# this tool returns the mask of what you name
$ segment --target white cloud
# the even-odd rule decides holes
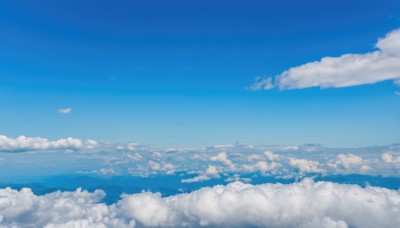
[[[45,138],[35,137],[30,137],[20,136],[16,138],[10,138],[4,135],[0,135],[0,152],[26,151],[41,150],[64,150],[71,149],[69,150],[79,149],[86,146],[91,148],[95,145],[94,140],[89,140],[84,143],[80,139],[68,137],[69,138],[54,140],[56,141],[51,141]]]
[[[30,189],[25,188],[20,191],[13,190],[9,188],[0,190],[0,227],[80,227],[79,224],[83,227],[129,227],[129,221],[125,221],[123,218],[119,218],[115,206],[110,207],[102,203],[98,203],[105,195],[104,191],[98,190],[92,193],[79,189],[73,192],[56,192],[41,196],[34,195]],[[132,222],[131,227],[134,225]]]
[[[5,227],[141,227],[199,227],[203,226],[216,227],[365,227],[400,227],[400,219],[398,215],[400,209],[400,191],[372,187],[362,188],[356,185],[335,184],[330,182],[314,182],[310,179],[306,179],[300,182],[288,185],[280,184],[272,184],[254,185],[235,182],[225,186],[217,186],[204,188],[190,193],[164,197],[157,193],[144,192],[139,194],[123,195],[121,200],[117,203],[109,206],[99,202],[105,194],[99,190],[92,193],[80,190],[73,192],[56,192],[41,196],[34,195],[29,188],[18,191],[9,188],[0,190],[0,226]]]
[[[275,77],[274,84],[272,87],[272,77],[262,78],[264,79],[257,78],[255,83],[249,87],[256,90],[266,89],[270,89],[277,86],[281,89],[299,89],[312,87],[331,88],[335,88],[377,83],[388,80],[394,80],[398,82],[400,78],[400,28],[389,33],[383,38],[379,39],[375,46],[378,50],[363,54],[346,54],[339,57],[323,57],[320,61],[312,62],[296,67],[291,68],[285,71],[281,74]]]
[[[234,165],[230,159],[228,159],[228,156],[226,152],[222,152],[220,153],[215,156],[210,157],[210,160],[213,161],[217,161],[222,163],[226,165],[227,166],[229,166],[231,170],[234,170],[235,169]]]
[[[182,183],[187,183],[200,182],[212,179],[213,178],[220,178],[219,173],[217,167],[213,166],[214,165],[209,165],[205,172],[200,175],[196,176],[192,178],[186,179],[181,180]]]
[[[366,172],[370,170],[371,168],[366,164],[367,162],[359,156],[352,154],[339,154],[336,159],[332,159],[328,161],[328,166],[335,169],[352,170],[359,170],[362,172]]]
[[[88,149],[94,149],[98,146],[98,142],[94,140],[90,139],[86,140],[85,144],[85,148]]]
[[[362,158],[356,155],[352,154],[339,154],[336,161],[332,160],[330,162],[328,165],[331,167],[336,168],[342,168],[346,169],[351,167],[352,166],[357,166],[362,164],[363,162]]]
[[[391,152],[384,152],[381,157],[384,162],[388,164],[396,165],[400,165],[400,155],[396,157],[397,156],[393,156]]]
[[[57,112],[64,114],[70,114],[72,112],[72,108],[61,108],[57,110],[59,111]]]
[[[282,166],[280,164],[273,161],[269,163],[268,163],[264,161],[259,161],[253,164],[244,164],[242,167],[242,171],[249,172],[253,172],[260,171],[260,172],[265,174],[267,172],[274,171],[278,168]]]
[[[265,151],[264,154],[267,159],[271,161],[279,160],[281,156],[272,152],[273,151]]]
[[[299,150],[299,146],[298,145],[294,145],[292,146],[286,146],[281,148],[281,150],[288,151],[294,151]]]
[[[175,173],[175,171],[176,167],[172,164],[168,163],[160,163],[150,160],[148,163],[150,167],[151,170],[156,173],[162,173],[171,174]]]
[[[326,171],[324,170],[319,167],[320,165],[320,163],[316,161],[312,161],[304,159],[302,159],[290,158],[289,161],[290,166],[298,168],[300,172],[305,173],[322,173]]]
[[[142,157],[139,153],[134,153],[136,154],[127,154],[127,157],[132,160],[137,161],[139,161],[143,159],[143,155]]]

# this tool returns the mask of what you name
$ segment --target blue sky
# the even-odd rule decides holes
[[[363,54],[374,50],[377,39],[400,27],[400,3],[396,1],[337,1],[330,3],[318,1],[120,1],[116,4],[108,1],[35,1],[5,1],[0,4],[0,128],[0,134],[15,137],[20,135],[37,136],[54,139],[72,136],[110,142],[136,142],[149,145],[193,146],[240,142],[246,142],[258,145],[320,143],[329,146],[356,146],[387,145],[400,142],[400,97],[395,94],[398,89],[391,80],[367,85],[321,89],[317,87],[281,91],[278,87],[271,90],[254,91],[246,89],[259,76],[276,76],[288,69],[329,56],[335,57],[348,53]],[[56,112],[59,108],[72,108],[70,115]]]

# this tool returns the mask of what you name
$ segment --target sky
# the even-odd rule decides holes
[[[377,41],[400,27],[400,3],[394,0],[380,1],[337,1],[331,2],[311,0],[301,1],[150,1],[44,1],[2,1],[0,8],[0,133],[14,138],[23,135],[30,137],[43,137],[53,140],[70,137],[117,143],[132,142],[149,145],[185,147],[244,142],[259,145],[283,145],[315,143],[336,147],[350,147],[388,145],[400,142],[400,96],[396,95],[399,89],[392,80],[400,75],[390,75],[386,78],[363,83],[364,72],[355,72],[363,81],[344,87],[334,83],[309,86],[289,85],[282,80],[264,89],[269,77],[276,78],[287,70],[328,57],[339,57],[345,54],[363,54],[377,51]],[[389,48],[383,47],[385,54]]]
[[[2,0],[0,4],[0,227],[105,227],[311,227],[343,228],[352,227],[400,227],[400,40],[400,0],[340,0],[332,1],[310,0],[232,1],[188,0],[84,0]]]

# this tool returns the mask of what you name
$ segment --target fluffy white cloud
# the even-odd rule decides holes
[[[398,156],[393,156],[391,152],[384,152],[381,157],[384,162],[388,164],[396,165],[400,165],[400,155]]]
[[[218,168],[212,165],[209,165],[205,172],[200,175],[196,176],[192,178],[186,179],[181,180],[182,183],[187,183],[200,182],[212,179],[213,178],[220,178]]]
[[[254,185],[235,182],[225,186],[218,186],[203,188],[194,192],[167,197],[163,197],[158,193],[143,192],[138,194],[124,195],[118,203],[108,206],[99,202],[104,195],[103,191],[97,191],[90,193],[79,189],[74,192],[57,192],[41,196],[36,196],[28,189],[17,191],[9,188],[0,190],[0,226],[9,227],[133,227],[156,227],[199,227],[203,226],[216,227],[400,227],[400,219],[398,215],[400,209],[400,191],[391,190],[373,187],[362,188],[356,185],[335,184],[330,182],[314,182],[310,179],[306,179],[300,182],[288,185],[280,184],[272,184]]]
[[[0,151],[19,151],[38,150],[42,150],[73,149],[77,149],[81,148],[83,144],[80,139],[72,138],[61,139],[54,141],[49,141],[48,139],[39,137],[31,138],[23,136],[20,136],[16,138],[9,138],[3,135],[0,135]]]
[[[130,223],[120,218],[114,205],[110,207],[102,203],[98,203],[105,195],[104,191],[98,190],[92,193],[79,189],[73,192],[56,192],[41,196],[34,195],[30,189],[25,188],[20,191],[13,190],[9,188],[0,190],[0,226],[3,227],[130,227],[134,227],[134,223]]]
[[[300,172],[305,173],[322,173],[326,171],[320,168],[320,163],[316,161],[312,161],[304,159],[302,159],[290,158],[289,161],[290,166],[298,168]]]
[[[378,50],[364,54],[346,54],[339,57],[323,57],[320,61],[312,62],[296,67],[291,68],[285,71],[281,74],[275,77],[274,84],[271,77],[261,78],[257,78],[254,84],[248,88],[255,90],[268,89],[275,87],[282,89],[299,89],[312,87],[331,88],[335,88],[371,84],[387,80],[400,80],[400,29],[388,33],[385,37],[378,40],[376,47]]]
[[[72,112],[72,108],[61,108],[57,110],[59,111],[57,112],[64,114],[70,114]]]
[[[279,160],[281,157],[280,155],[276,154],[271,151],[265,151],[264,154],[267,159],[271,161]]]
[[[156,173],[162,173],[171,174],[175,173],[175,171],[176,167],[172,164],[168,163],[160,163],[150,160],[148,163],[150,167],[151,170]]]
[[[339,154],[335,160],[333,159],[329,160],[328,165],[332,168],[336,169],[351,170],[359,170],[362,172],[366,172],[370,170],[371,168],[366,164],[367,162],[359,156],[352,154]]]
[[[79,149],[85,147],[89,148],[93,148],[97,146],[97,142],[93,140],[89,140],[85,142],[79,139],[69,137],[69,138],[54,140],[56,141],[51,141],[45,138],[35,137],[30,137],[20,136],[16,138],[10,138],[4,135],[0,135],[0,152],[24,151],[43,150],[56,150]]]
[[[85,141],[85,148],[88,149],[94,149],[98,146],[98,142],[94,140],[90,139],[89,139]]]
[[[235,169],[234,165],[230,159],[228,159],[228,156],[226,152],[222,152],[220,153],[215,156],[210,157],[210,160],[213,161],[217,161],[222,163],[226,165],[227,166],[229,166],[231,170],[234,170]]]
[[[244,164],[242,167],[242,171],[249,172],[254,172],[259,171],[264,174],[267,172],[276,171],[277,167],[278,168],[282,166],[280,164],[273,161],[269,163],[268,163],[264,161],[259,161],[253,164]]]

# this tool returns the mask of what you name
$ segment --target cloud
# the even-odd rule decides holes
[[[376,83],[388,80],[394,80],[395,83],[398,83],[400,79],[400,28],[389,33],[383,38],[379,38],[375,46],[378,50],[362,54],[346,54],[339,57],[323,57],[320,61],[310,62],[300,66],[291,68],[276,76],[273,83],[271,77],[267,77],[263,78],[257,77],[255,83],[248,88],[254,90],[271,89],[278,86],[281,90],[290,89],[300,89],[312,87],[331,88],[336,88]]]
[[[16,138],[10,138],[4,135],[0,135],[0,152],[20,152],[40,150],[75,150],[84,148],[88,149],[92,149],[96,147],[98,143],[94,140],[90,139],[84,142],[79,139],[70,137],[53,141],[51,141],[45,138],[37,137],[30,137],[20,136]]]
[[[223,152],[219,149],[212,147],[170,149],[127,143],[109,144],[89,139],[85,141],[77,138],[68,138],[53,140],[37,137],[28,137],[22,136],[15,138],[0,135],[0,152],[33,152],[18,156],[7,154],[0,155],[6,160],[1,163],[12,164],[12,170],[23,170],[27,173],[36,172],[35,167],[47,166],[53,163],[59,170],[66,170],[74,172],[91,173],[95,170],[98,175],[107,175],[111,174],[108,169],[112,167],[115,171],[115,175],[126,175],[143,176],[175,174],[186,182],[204,181],[223,176],[225,179],[235,174],[243,174],[253,176],[258,174],[272,176],[279,178],[295,178],[318,174],[330,175],[343,174],[362,174],[390,176],[400,176],[399,170],[395,163],[400,149],[392,146],[384,147],[374,147],[368,148],[368,154],[365,154],[366,148],[328,148],[321,146],[292,146],[288,147],[280,146],[256,146],[250,149],[237,145]],[[382,159],[382,151],[392,151],[392,163]],[[50,152],[55,156],[36,156],[37,154]],[[210,174],[213,166],[220,176]],[[194,177],[180,176],[180,174],[198,174]],[[27,158],[33,166],[24,165]],[[347,150],[348,154],[339,154],[342,150]],[[308,152],[309,147],[314,149],[312,153]],[[67,162],[59,162],[60,157]]]
[[[220,178],[219,173],[217,169],[218,168],[212,165],[209,165],[205,172],[200,175],[196,176],[192,178],[186,179],[181,180],[182,183],[187,183],[200,182],[212,179],[213,178]]]
[[[98,146],[98,142],[94,140],[89,139],[87,140],[86,140],[85,144],[85,148],[89,149],[93,149],[97,147]]]
[[[228,156],[226,152],[222,152],[220,153],[215,156],[210,157],[210,160],[213,161],[217,161],[222,163],[226,165],[227,166],[229,166],[231,170],[234,170],[235,169],[234,165],[230,159],[228,159]]]
[[[316,161],[312,161],[304,159],[302,159],[290,158],[289,161],[290,166],[298,168],[298,170],[302,173],[322,173],[326,171],[324,170],[319,167],[320,165],[320,163]]]
[[[117,171],[112,168],[102,168],[98,170],[86,171],[80,171],[77,173],[84,174],[90,174],[107,175],[117,175],[118,173]]]
[[[244,164],[242,167],[242,171],[249,172],[254,172],[259,171],[264,174],[271,171],[274,172],[278,169],[277,168],[281,167],[281,164],[277,163],[273,161],[269,163],[268,163],[264,161],[259,161],[253,164]]]
[[[72,112],[72,108],[61,108],[57,110],[59,111],[57,112],[64,114],[70,114]]]
[[[381,157],[384,162],[388,164],[395,165],[400,165],[400,155],[396,157],[397,156],[393,156],[391,152],[384,152]]]
[[[151,170],[156,173],[162,173],[171,174],[175,173],[175,171],[176,167],[174,165],[167,163],[168,164],[153,162],[155,161],[150,160],[148,163],[150,167]]]
[[[366,164],[367,162],[359,156],[352,154],[339,154],[336,159],[332,159],[328,161],[328,166],[335,169],[351,170],[355,170],[359,169],[361,172],[365,172],[370,170],[371,168]]]
[[[251,86],[247,87],[247,89],[256,91],[259,90],[267,90],[271,89],[275,87],[273,82],[273,78],[271,77],[262,77],[258,76],[260,77],[256,77],[255,81]]]
[[[34,195],[30,189],[23,189],[19,191],[8,188],[0,190],[0,226],[7,227],[142,227],[199,227],[203,226],[214,227],[400,227],[400,219],[398,213],[400,209],[400,191],[374,187],[362,188],[356,185],[336,184],[329,182],[313,182],[310,178],[303,181],[291,184],[273,184],[253,185],[236,182],[223,186],[206,187],[190,193],[164,197],[157,193],[145,192],[137,194],[124,194],[119,202],[111,205],[100,203],[105,194],[100,190],[90,193],[79,189],[73,192],[56,192],[40,196]]]

